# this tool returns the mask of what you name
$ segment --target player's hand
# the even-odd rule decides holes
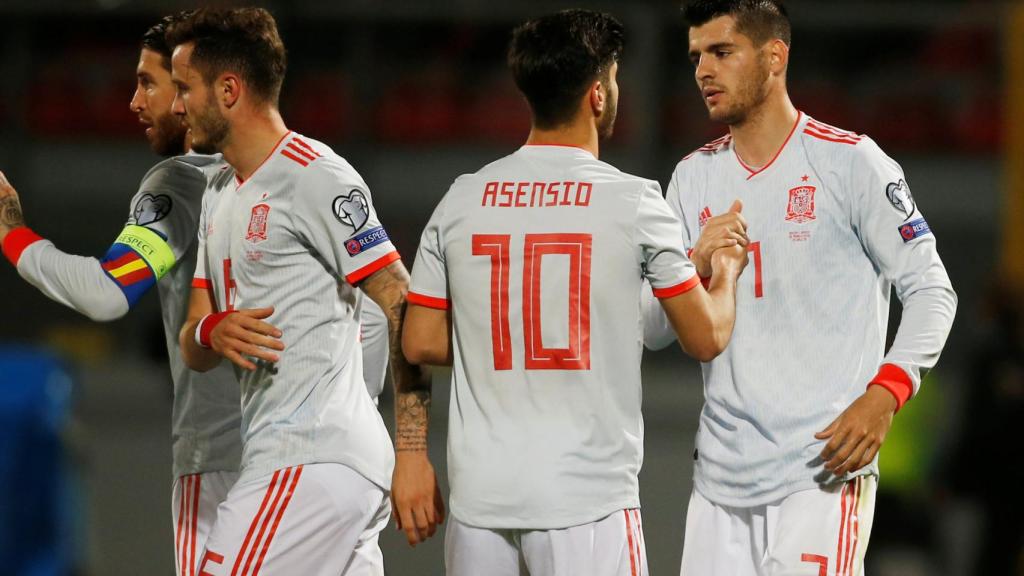
[[[445,516],[445,508],[433,467],[425,451],[402,451],[397,453],[392,483],[391,499],[396,528],[405,532],[411,547],[423,542],[434,535],[438,525],[443,523]]]
[[[254,371],[257,367],[247,356],[270,362],[278,362],[279,356],[272,351],[283,351],[285,347],[280,339],[282,332],[271,324],[262,321],[273,313],[273,307],[254,309],[242,309],[226,316],[210,331],[210,343],[213,350],[245,370]]]
[[[749,259],[746,247],[737,243],[734,245],[720,248],[714,251],[711,258],[711,263],[712,275],[716,276],[725,274],[727,278],[735,280],[742,272],[748,263]]]
[[[895,397],[885,388],[876,385],[870,387],[824,430],[814,435],[819,440],[829,440],[820,454],[826,469],[838,477],[864,467],[872,461],[880,448],[890,427],[897,405]]]
[[[0,172],[0,242],[2,242],[10,231],[21,226],[25,226],[25,223],[18,193],[8,181],[3,172]]]
[[[747,224],[741,213],[743,203],[739,200],[735,200],[727,213],[709,218],[703,228],[690,256],[691,260],[695,264],[698,274],[703,278],[710,277],[713,273],[713,268],[711,262],[712,256],[717,249],[738,246],[746,247],[749,243],[746,231]]]

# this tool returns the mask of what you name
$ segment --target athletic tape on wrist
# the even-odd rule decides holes
[[[235,310],[208,314],[201,319],[196,328],[195,335],[195,340],[198,345],[207,349],[211,348],[210,337],[213,329],[226,317],[230,314],[234,313]]]

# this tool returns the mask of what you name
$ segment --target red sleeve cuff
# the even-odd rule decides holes
[[[368,277],[389,264],[400,259],[400,255],[397,251],[393,251],[344,277],[350,285],[354,286],[364,279]]]
[[[669,298],[683,294],[696,287],[696,286],[702,282],[696,274],[689,279],[682,283],[666,288],[653,288],[653,295],[658,298],[661,299]]]
[[[441,310],[448,310],[450,306],[449,300],[442,298],[433,297],[420,294],[410,291],[407,295],[407,301],[410,303],[421,306]]]
[[[191,288],[204,289],[210,289],[212,286],[210,279],[195,277],[192,281]]]
[[[877,385],[882,387],[892,393],[897,402],[897,411],[899,411],[909,399],[913,392],[913,384],[911,378],[904,370],[893,364],[883,364],[876,375],[870,382],[868,386]]]
[[[5,238],[3,243],[2,250],[6,258],[16,267],[24,250],[32,244],[43,239],[27,227],[22,226],[11,230]]]

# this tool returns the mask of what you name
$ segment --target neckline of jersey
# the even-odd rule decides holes
[[[529,148],[565,148],[582,151],[591,156],[594,156],[592,152],[580,146],[567,144],[551,143],[532,143],[530,144],[525,144],[521,147],[522,149]]]
[[[275,145],[270,152],[250,175],[249,178],[243,180],[239,175],[237,171],[235,171],[235,177],[237,184],[236,190],[252,179],[274,154],[289,135],[293,134],[293,131],[288,130],[279,140]]]
[[[733,140],[732,146],[733,154],[737,161],[746,171],[750,173],[747,179],[748,181],[767,170],[778,158],[785,149],[790,141],[797,128],[804,119],[804,114],[798,110],[798,116],[790,132],[783,143],[768,163],[761,167],[756,169],[747,165],[738,154],[735,147],[735,140]]]

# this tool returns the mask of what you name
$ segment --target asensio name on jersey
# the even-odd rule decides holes
[[[640,359],[642,348],[639,300],[643,279],[648,279],[659,297],[675,296],[699,284],[695,270],[681,249],[679,223],[663,200],[658,183],[626,174],[577,147],[528,145],[476,172],[457,179],[436,209],[421,238],[408,300],[417,305],[451,310],[454,363],[449,430],[450,505],[454,518],[468,525],[491,528],[556,529],[592,522],[619,511],[639,507],[638,476],[642,460],[643,424],[641,414]]]

